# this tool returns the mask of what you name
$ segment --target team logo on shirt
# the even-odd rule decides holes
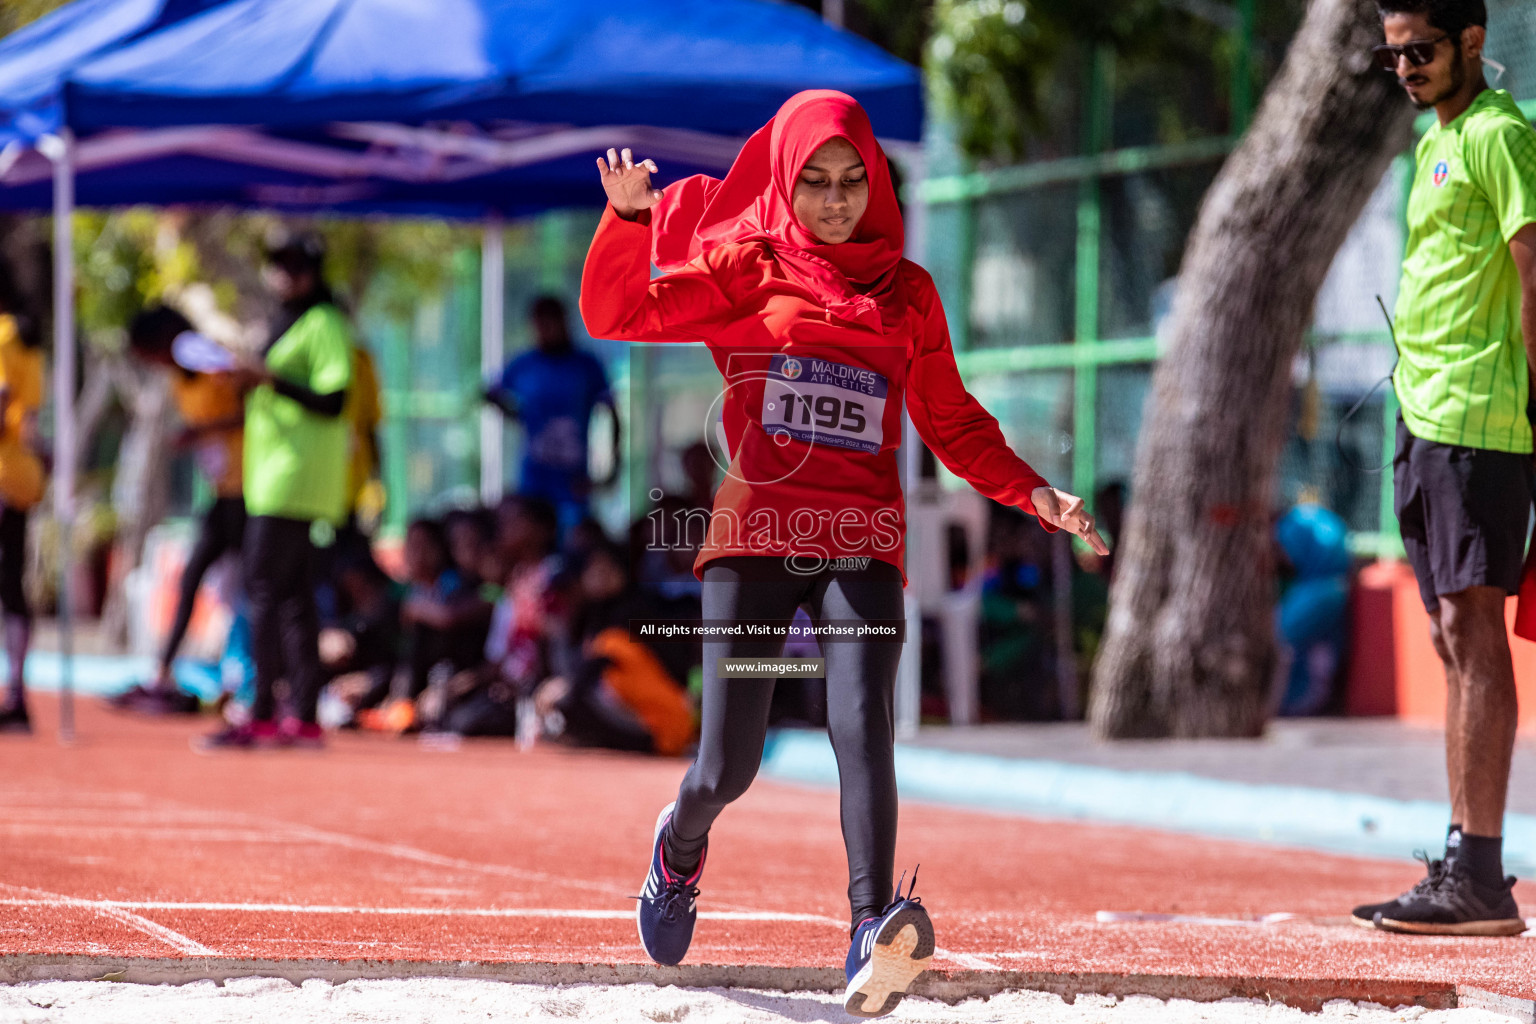
[[[785,359],[780,368],[780,372],[783,377],[788,380],[794,380],[800,377],[802,372],[802,367],[800,361],[792,357]]]
[[[1443,187],[1449,176],[1449,166],[1447,161],[1441,160],[1434,166],[1432,179],[1435,187]]]

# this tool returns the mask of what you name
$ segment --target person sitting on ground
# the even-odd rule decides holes
[[[1274,532],[1281,578],[1284,584],[1275,616],[1282,660],[1277,681],[1279,713],[1285,717],[1323,714],[1333,700],[1347,645],[1351,557],[1346,522],[1334,512],[1316,505],[1303,503],[1295,506],[1278,519]]]
[[[480,664],[451,678],[443,688],[428,690],[418,702],[418,716],[430,729],[466,735],[514,735],[517,705],[548,672],[551,657],[549,618],[554,595],[552,585],[562,560],[555,550],[558,521],[553,505],[540,499],[514,496],[504,499],[497,511],[496,549],[499,560],[506,566],[505,586],[493,610]]]
[[[487,510],[475,508],[450,511],[443,519],[452,565],[466,585],[478,588],[486,584],[498,586],[499,560],[495,558],[495,519]]]
[[[576,601],[567,622],[568,640],[579,649],[571,674],[547,678],[536,691],[534,703],[547,731],[574,745],[677,756],[695,735],[695,715],[684,685],[663,661],[665,644],[649,645],[630,636],[630,620],[647,616],[650,607],[631,579],[624,553],[611,543],[591,549],[582,563],[569,569]]]
[[[329,685],[353,713],[376,708],[388,698],[400,657],[401,639],[400,614],[405,588],[387,575],[369,553],[353,554],[339,564],[337,581],[345,612],[321,632],[320,645],[322,663]]]
[[[225,555],[239,556],[246,525],[243,479],[244,397],[229,373],[197,372],[178,365],[172,352],[176,339],[195,330],[186,317],[172,307],[152,306],[139,313],[128,327],[129,351],[138,361],[166,370],[174,402],[184,426],[174,440],[175,449],[192,450],[196,464],[213,489],[214,499],[198,520],[198,531],[180,577],[177,608],[162,647],[155,677],[146,685],[134,686],[110,701],[115,707],[147,714],[194,713],[200,709],[199,699],[177,687],[172,666],[188,629],[201,583],[210,568]]]
[[[477,580],[469,579],[452,563],[446,530],[441,522],[433,519],[418,519],[409,526],[404,547],[409,589],[401,610],[401,621],[406,637],[409,667],[409,698],[415,700],[428,686],[434,669],[443,664],[453,673],[477,664],[484,645],[490,618],[490,606],[479,593]]]

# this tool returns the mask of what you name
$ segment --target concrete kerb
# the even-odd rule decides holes
[[[296,984],[315,979],[336,983],[362,979],[452,978],[549,985],[601,984],[750,989],[789,992],[837,992],[845,986],[842,972],[835,968],[700,964],[663,967],[653,965],[522,962],[291,959],[214,957],[136,958],[65,954],[20,954],[0,957],[0,984],[48,981],[107,981],[140,984],[181,984],[209,980],[219,983],[245,977],[281,978]],[[1440,1010],[1472,1005],[1536,1024],[1536,1003],[1450,983],[1394,979],[1287,978],[956,969],[929,971],[917,980],[912,994],[950,1003],[1023,990],[1050,992],[1070,1002],[1080,995],[1123,997],[1136,995],[1207,1002],[1231,998],[1260,999],[1314,1012],[1333,999]]]
[[[1399,858],[1416,847],[1435,850],[1449,819],[1449,805],[1428,801],[1404,801],[1345,791],[1231,781],[1175,771],[1134,771],[1039,759],[1003,757],[897,744],[895,763],[902,798],[1049,819],[1126,825],[1361,856]],[[760,774],[778,781],[832,788],[838,780],[835,756],[823,731],[781,730],[769,734]],[[1506,814],[1503,851],[1505,867],[1518,875],[1536,874],[1536,814]]]

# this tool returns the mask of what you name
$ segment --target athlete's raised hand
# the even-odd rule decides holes
[[[662,192],[651,187],[650,174],[659,172],[657,166],[651,159],[634,162],[631,149],[625,148],[620,153],[610,148],[605,159],[598,156],[597,164],[608,199],[620,217],[631,220],[641,211],[654,206],[662,197]]]
[[[1098,555],[1104,556],[1109,554],[1109,547],[1097,531],[1094,517],[1087,512],[1082,499],[1067,492],[1048,486],[1036,487],[1031,495],[1032,502],[1040,519],[1084,539]]]

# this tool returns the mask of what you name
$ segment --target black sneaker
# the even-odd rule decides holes
[[[879,916],[860,922],[853,935],[845,965],[845,1011],[853,1016],[869,1018],[885,1016],[894,1010],[915,980],[926,968],[935,948],[933,927],[925,909],[912,894],[916,879],[915,871],[911,890],[902,898],[900,881],[893,900]]]
[[[697,916],[696,902],[700,892],[697,886],[704,867],[704,855],[696,869],[687,877],[675,874],[665,865],[663,833],[672,816],[675,803],[666,806],[658,816],[653,837],[652,858],[637,906],[637,924],[642,946],[649,957],[659,965],[674,966],[681,962],[689,948]]]
[[[1353,909],[1351,917],[1353,923],[1365,928],[1375,928],[1377,914],[1390,918],[1402,905],[1431,891],[1438,885],[1449,867],[1449,862],[1444,860],[1431,860],[1425,851],[1415,851],[1414,857],[1426,865],[1426,876],[1399,897],[1386,902],[1362,905]]]
[[[118,710],[153,716],[163,716],[197,714],[201,709],[200,701],[196,696],[176,688],[167,690],[137,685],[108,699],[109,705]]]
[[[1510,936],[1522,934],[1527,929],[1512,894],[1515,877],[1506,877],[1501,885],[1491,887],[1480,884],[1453,863],[1442,875],[1438,883],[1417,894],[1407,893],[1396,908],[1377,913],[1375,924],[1384,930],[1413,934],[1467,936]]]
[[[19,701],[0,711],[0,733],[31,735],[32,731],[29,714],[25,702]]]

